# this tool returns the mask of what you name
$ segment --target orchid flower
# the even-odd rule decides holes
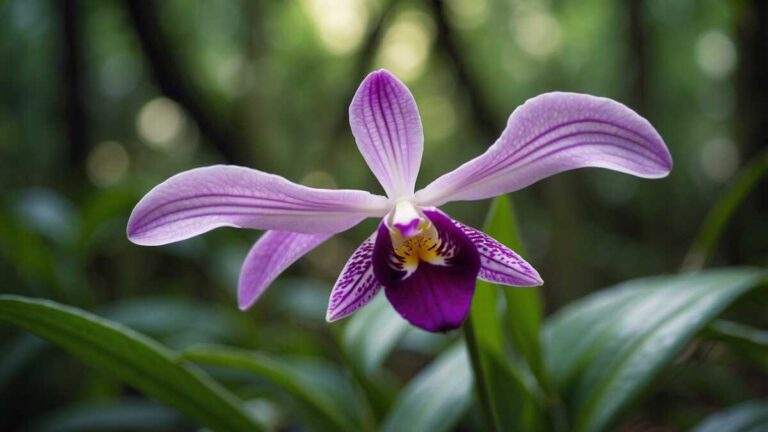
[[[423,131],[415,100],[406,86],[385,69],[370,73],[357,90],[349,109],[351,129],[361,154],[386,192],[386,197],[356,190],[331,190],[305,187],[275,175],[239,166],[219,165],[194,169],[175,175],[154,188],[136,205],[127,224],[128,239],[137,244],[155,246],[183,240],[222,226],[267,230],[247,254],[240,273],[238,292],[240,309],[251,307],[276,277],[295,261],[337,233],[345,231],[369,217],[382,218],[377,230],[359,246],[346,264],[332,290],[326,316],[328,322],[346,317],[367,304],[382,289],[394,309],[413,325],[432,332],[447,331],[459,327],[468,315],[477,279],[513,286],[537,286],[543,283],[537,271],[513,251],[481,231],[458,222],[437,207],[452,201],[480,200],[519,190],[553,174],[581,167],[601,167],[646,178],[664,178],[673,167],[667,146],[651,124],[626,106],[609,99],[574,93],[548,93],[532,98],[513,112],[501,136],[486,152],[438,178],[420,191],[414,191],[423,151]]]

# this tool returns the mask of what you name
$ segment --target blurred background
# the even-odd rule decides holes
[[[666,140],[676,165],[668,179],[650,181],[596,169],[561,174],[512,195],[526,248],[524,255],[547,281],[541,289],[548,313],[592,291],[631,278],[676,271],[685,263],[696,267],[697,256],[687,254],[709,209],[768,141],[768,6],[761,0],[484,0],[108,1],[1,0],[0,15],[0,291],[48,298],[97,312],[145,332],[176,348],[200,342],[225,343],[277,353],[323,358],[345,322],[328,325],[323,320],[330,287],[350,254],[375,227],[371,220],[331,240],[293,266],[247,314],[237,311],[235,289],[240,264],[259,232],[223,229],[171,246],[144,248],[127,242],[124,227],[133,205],[153,186],[179,171],[215,163],[233,163],[275,173],[309,186],[351,188],[383,192],[356,149],[348,124],[347,107],[360,81],[371,70],[386,67],[410,86],[421,112],[426,142],[418,188],[484,150],[495,140],[514,108],[539,93],[557,90],[583,92],[617,99],[648,118]],[[68,430],[66,421],[89,410],[114,408],[117,399],[161,430],[189,430],[177,415],[136,395],[106,374],[94,371],[39,340],[0,325],[0,429]],[[767,191],[764,183],[738,207],[712,259],[714,265],[766,265],[768,254]],[[438,340],[415,332],[389,361],[401,381],[423,365]],[[686,425],[686,417],[654,405],[637,411],[643,425]],[[445,210],[472,226],[482,225],[489,202],[448,204]],[[291,416],[274,406],[263,409],[291,429]],[[704,405],[724,403],[684,394]]]

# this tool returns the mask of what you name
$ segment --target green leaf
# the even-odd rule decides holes
[[[216,431],[245,431],[264,430],[261,426],[247,415],[238,399],[196,367],[179,364],[175,359],[176,353],[141,334],[119,324],[106,320],[84,311],[45,300],[40,300],[8,295],[0,295],[0,319],[19,326],[63,348],[89,364],[113,374],[137,389],[175,408],[195,421]]]
[[[487,357],[487,379],[489,383],[490,396],[496,410],[498,431],[532,431],[541,430],[544,426],[543,422],[544,412],[543,395],[529,373],[500,355],[491,353]]]
[[[768,149],[756,155],[745,167],[740,170],[730,185],[708,212],[696,237],[684,261],[682,268],[688,270],[697,270],[703,268],[708,261],[722,233],[731,217],[751,191],[759,184],[761,179],[768,173]]]
[[[742,403],[738,405],[712,415],[693,428],[691,432],[758,432],[768,430],[768,402],[764,401],[751,401]]]
[[[246,371],[254,374],[272,383],[284,391],[298,403],[308,418],[309,424],[322,427],[323,430],[332,430],[355,431],[361,428],[349,419],[354,417],[349,411],[345,412],[344,408],[352,405],[346,400],[341,400],[333,390],[338,388],[343,378],[338,374],[330,373],[326,370],[318,373],[310,373],[294,364],[261,354],[234,348],[220,347],[193,347],[183,352],[183,358],[201,363]],[[318,378],[331,377],[333,382],[318,382]]]
[[[378,295],[364,308],[356,312],[345,329],[343,338],[345,350],[351,361],[365,373],[370,374],[377,370],[410,328],[409,324],[397,314],[383,295]]]
[[[469,407],[471,402],[472,376],[466,350],[463,344],[457,344],[447,350],[414,378],[400,393],[385,421],[381,430],[385,432],[416,431],[427,431],[436,432],[454,429],[455,425]]]
[[[745,348],[768,354],[768,332],[766,331],[757,329],[741,324],[723,320],[716,320],[706,330],[704,334],[706,338],[723,342]]]
[[[478,397],[484,416],[487,430],[533,430],[538,422],[539,410],[532,391],[527,387],[525,376],[530,374],[529,369],[536,369],[539,377],[543,369],[539,336],[540,316],[540,301],[537,289],[519,289],[478,281],[470,315],[464,327],[467,344],[473,370]],[[495,199],[489,212],[489,216],[483,230],[504,244],[519,250],[521,245],[510,200],[504,195]],[[519,363],[511,363],[507,357],[504,330],[505,324],[509,329],[514,346],[529,368],[521,368]],[[506,303],[508,318],[505,322],[500,302],[502,298]]]
[[[34,420],[28,430],[36,432],[92,432],[107,431],[116,432],[123,431],[128,432],[174,430],[190,429],[190,425],[174,411],[155,402],[137,398],[123,398],[123,399],[100,402],[82,402],[51,413]]]
[[[539,287],[522,288],[516,288],[500,286],[506,301],[506,308],[507,326],[515,349],[527,363],[534,374],[544,386],[547,381],[546,372],[544,368],[540,337],[542,314],[542,307]],[[516,219],[511,201],[507,196],[500,196],[495,199],[490,216],[485,225],[485,231],[503,244],[524,255],[524,248],[518,233]]]
[[[547,362],[558,387],[565,396],[573,431],[599,431],[608,429],[624,410],[634,402],[648,389],[660,372],[701,329],[736,299],[759,284],[766,273],[761,269],[736,268],[673,276],[647,278],[623,283],[616,287],[589,296],[557,313],[547,324],[545,331]]]

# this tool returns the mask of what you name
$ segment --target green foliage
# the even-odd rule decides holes
[[[764,150],[755,156],[748,164],[743,167],[735,177],[732,183],[708,212],[683,264],[683,269],[700,269],[706,264],[712,255],[726,226],[736,211],[753,190],[768,173],[768,150]]]
[[[409,430],[418,431],[433,431],[438,432],[452,430],[469,407],[471,399],[472,373],[465,346],[458,344],[448,349],[421,372],[402,390],[385,420],[381,429],[384,432],[397,432]]]
[[[178,410],[201,424],[218,431],[247,431],[262,430],[261,426],[242,409],[242,403],[234,396],[197,368],[178,363],[177,354],[152,340],[123,326],[78,309],[61,305],[51,301],[30,299],[18,296],[2,295],[0,299],[0,319],[17,325],[65,349],[91,365],[113,374],[130,385]]]
[[[541,302],[537,288],[514,288],[478,281],[471,313],[465,328],[467,343],[477,384],[478,397],[485,416],[486,427],[491,430],[535,430],[541,426],[541,400],[534,395],[540,393],[539,384],[532,378],[531,370],[540,381],[544,376],[539,335],[541,315]],[[502,243],[518,251],[522,249],[511,201],[508,197],[502,196],[495,199],[490,209],[484,231]],[[520,361],[509,362],[507,354],[507,334]]]
[[[326,380],[343,379],[343,375],[330,373],[326,370],[311,374],[297,365],[277,358],[233,348],[219,347],[195,347],[183,352],[183,358],[200,363],[245,371],[256,375],[272,383],[288,394],[289,399],[299,404],[301,411],[307,414],[307,423],[313,429],[343,431],[355,431],[360,429],[359,419],[355,419],[355,414],[360,414],[360,407],[351,413],[345,411],[344,407],[349,405],[349,398],[342,399],[332,392],[333,384],[329,387]]]
[[[379,295],[361,310],[351,317],[349,322],[344,331],[343,340],[344,349],[354,364],[359,366],[364,373],[370,374],[377,370],[409,329],[409,324],[395,312],[383,296]]]
[[[695,427],[691,432],[720,432],[724,431],[733,432],[757,432],[768,430],[768,402],[764,401],[750,401],[738,405],[718,413],[712,415]]]
[[[573,431],[596,431],[607,430],[627,408],[652,386],[660,373],[698,332],[740,296],[759,285],[765,274],[763,270],[745,268],[714,270],[693,274],[649,278],[627,282],[608,290],[587,297],[565,308],[548,321],[545,332],[547,363],[556,385],[566,401],[569,418]]]
[[[0,11],[0,53],[4,66],[0,92],[0,291],[50,299],[92,311],[111,321],[42,301],[2,297],[0,317],[65,348],[100,370],[83,369],[46,341],[7,325],[0,326],[0,430],[190,429],[189,420],[216,430],[253,429],[249,401],[255,395],[264,422],[281,430],[302,427],[335,430],[364,429],[476,429],[481,413],[489,429],[531,431],[606,430],[636,417],[651,428],[681,430],[720,407],[766,396],[768,366],[765,300],[750,298],[720,313],[756,283],[746,281],[751,270],[730,269],[628,282],[578,301],[580,296],[613,282],[675,270],[687,250],[683,268],[766,264],[768,237],[763,192],[768,164],[761,116],[765,88],[748,31],[765,27],[758,0],[738,2],[690,1],[608,2],[601,0],[575,2],[433,1],[352,1],[348,13],[336,14],[320,2],[142,2],[161,25],[150,35],[167,47],[160,66],[149,58],[124,2],[54,2],[7,0]],[[321,320],[329,288],[352,249],[373,230],[373,220],[338,235],[287,271],[263,297],[249,313],[237,312],[234,294],[240,263],[258,233],[222,229],[190,241],[159,248],[138,248],[125,239],[125,221],[138,199],[154,185],[181,170],[214,163],[237,163],[276,173],[310,186],[381,190],[358,154],[348,128],[347,105],[362,75],[384,66],[401,73],[418,102],[426,136],[420,186],[488,148],[513,108],[535,94],[556,89],[612,96],[648,118],[668,144],[676,162],[671,177],[651,182],[597,170],[563,174],[514,194],[494,201],[484,229],[534,264],[546,281],[543,287],[517,289],[479,282],[465,333],[466,351],[456,345],[461,334],[427,335],[411,328],[381,296],[350,318],[328,325]],[[753,402],[721,412],[699,426],[699,430],[764,430],[764,404]],[[446,211],[474,227],[483,224],[479,203],[454,203]],[[177,351],[206,365],[230,390],[225,390],[195,366],[180,362]],[[118,379],[187,416],[144,398],[128,398]],[[158,100],[167,108],[142,127],[141,115]],[[359,44],[340,54],[328,40]],[[556,315],[543,325],[543,296]],[[181,79],[161,84],[156,77],[169,70]],[[707,388],[664,378],[666,370]],[[471,382],[477,386],[476,404],[471,406]],[[71,15],[58,8],[77,3]],[[207,344],[239,347],[222,351]],[[642,398],[654,390],[664,398]]]
[[[35,419],[30,430],[37,432],[98,432],[102,431],[119,432],[153,432],[161,430],[178,430],[184,427],[190,428],[177,413],[170,409],[151,401],[135,398],[123,398],[108,402],[100,402],[80,403],[49,414],[39,419]]]

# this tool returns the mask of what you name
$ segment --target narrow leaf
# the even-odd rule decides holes
[[[446,351],[412,380],[401,392],[387,417],[381,430],[385,432],[416,431],[427,431],[436,432],[452,430],[469,407],[471,402],[472,376],[466,350],[462,344],[457,344]]]
[[[530,370],[534,368],[539,372],[543,370],[539,335],[540,317],[540,301],[537,289],[505,287],[478,281],[470,315],[464,327],[467,346],[475,379],[476,390],[487,430],[533,430],[538,421],[536,417],[540,411],[532,408],[538,404],[524,383],[523,377],[530,374]],[[487,221],[483,229],[488,234],[504,244],[519,250],[521,245],[510,200],[505,195],[495,198],[490,210]],[[508,359],[504,331],[508,327],[514,347],[528,367],[522,369],[519,362],[513,363]],[[499,301],[505,301],[508,319],[504,320],[504,309]],[[507,405],[513,401],[515,406]]]
[[[691,432],[720,432],[724,431],[733,432],[756,432],[768,430],[768,402],[764,401],[751,401],[743,403],[710,416],[694,428]]]
[[[755,350],[764,354],[768,354],[768,331],[760,330],[738,323],[722,320],[717,320],[710,325],[703,334],[706,338],[720,341],[744,348]]]
[[[547,324],[546,333],[548,364],[566,401],[574,431],[600,431],[608,429],[619,416],[648,389],[660,372],[700,330],[736,299],[759,284],[766,273],[760,269],[736,268],[673,276],[648,278],[629,282],[588,297],[568,307],[554,316]]]
[[[138,432],[142,431],[179,430],[190,429],[190,425],[174,411],[155,402],[138,398],[120,398],[122,399],[100,402],[81,402],[53,412],[34,420],[29,430],[37,432],[88,432],[111,431],[116,432],[123,431]]]
[[[506,309],[507,325],[515,349],[527,363],[534,374],[544,386],[547,380],[544,370],[540,339],[542,307],[539,287],[515,288],[500,286],[506,301]],[[497,240],[521,254],[525,253],[523,244],[520,238],[513,206],[511,200],[505,195],[496,198],[488,219],[485,225],[485,231]]]
[[[343,338],[345,350],[350,358],[360,370],[370,375],[378,369],[409,329],[409,324],[396,313],[384,296],[380,294],[365,307],[354,315],[345,329]]]
[[[177,354],[154,341],[128,328],[81,310],[45,300],[40,300],[8,295],[0,295],[0,319],[19,326],[61,347],[93,366],[114,374],[122,380],[146,394],[175,408],[195,421],[216,431],[247,431],[264,429],[242,410],[242,402],[196,367],[179,364],[175,359]]]
[[[756,154],[746,166],[739,171],[730,185],[708,212],[700,229],[681,267],[685,270],[698,270],[705,266],[712,254],[726,225],[740,205],[755,187],[759,184],[761,179],[768,174],[768,149]]]
[[[195,347],[187,350],[183,353],[183,358],[205,364],[243,370],[254,374],[274,384],[285,392],[300,404],[309,417],[310,424],[317,426],[322,426],[324,430],[331,430],[352,431],[359,430],[359,426],[350,420],[350,416],[342,408],[344,403],[334,399],[334,394],[329,387],[323,388],[300,370],[293,366],[288,362],[282,362],[262,354],[233,348],[219,347]],[[339,386],[338,382],[331,385]]]

